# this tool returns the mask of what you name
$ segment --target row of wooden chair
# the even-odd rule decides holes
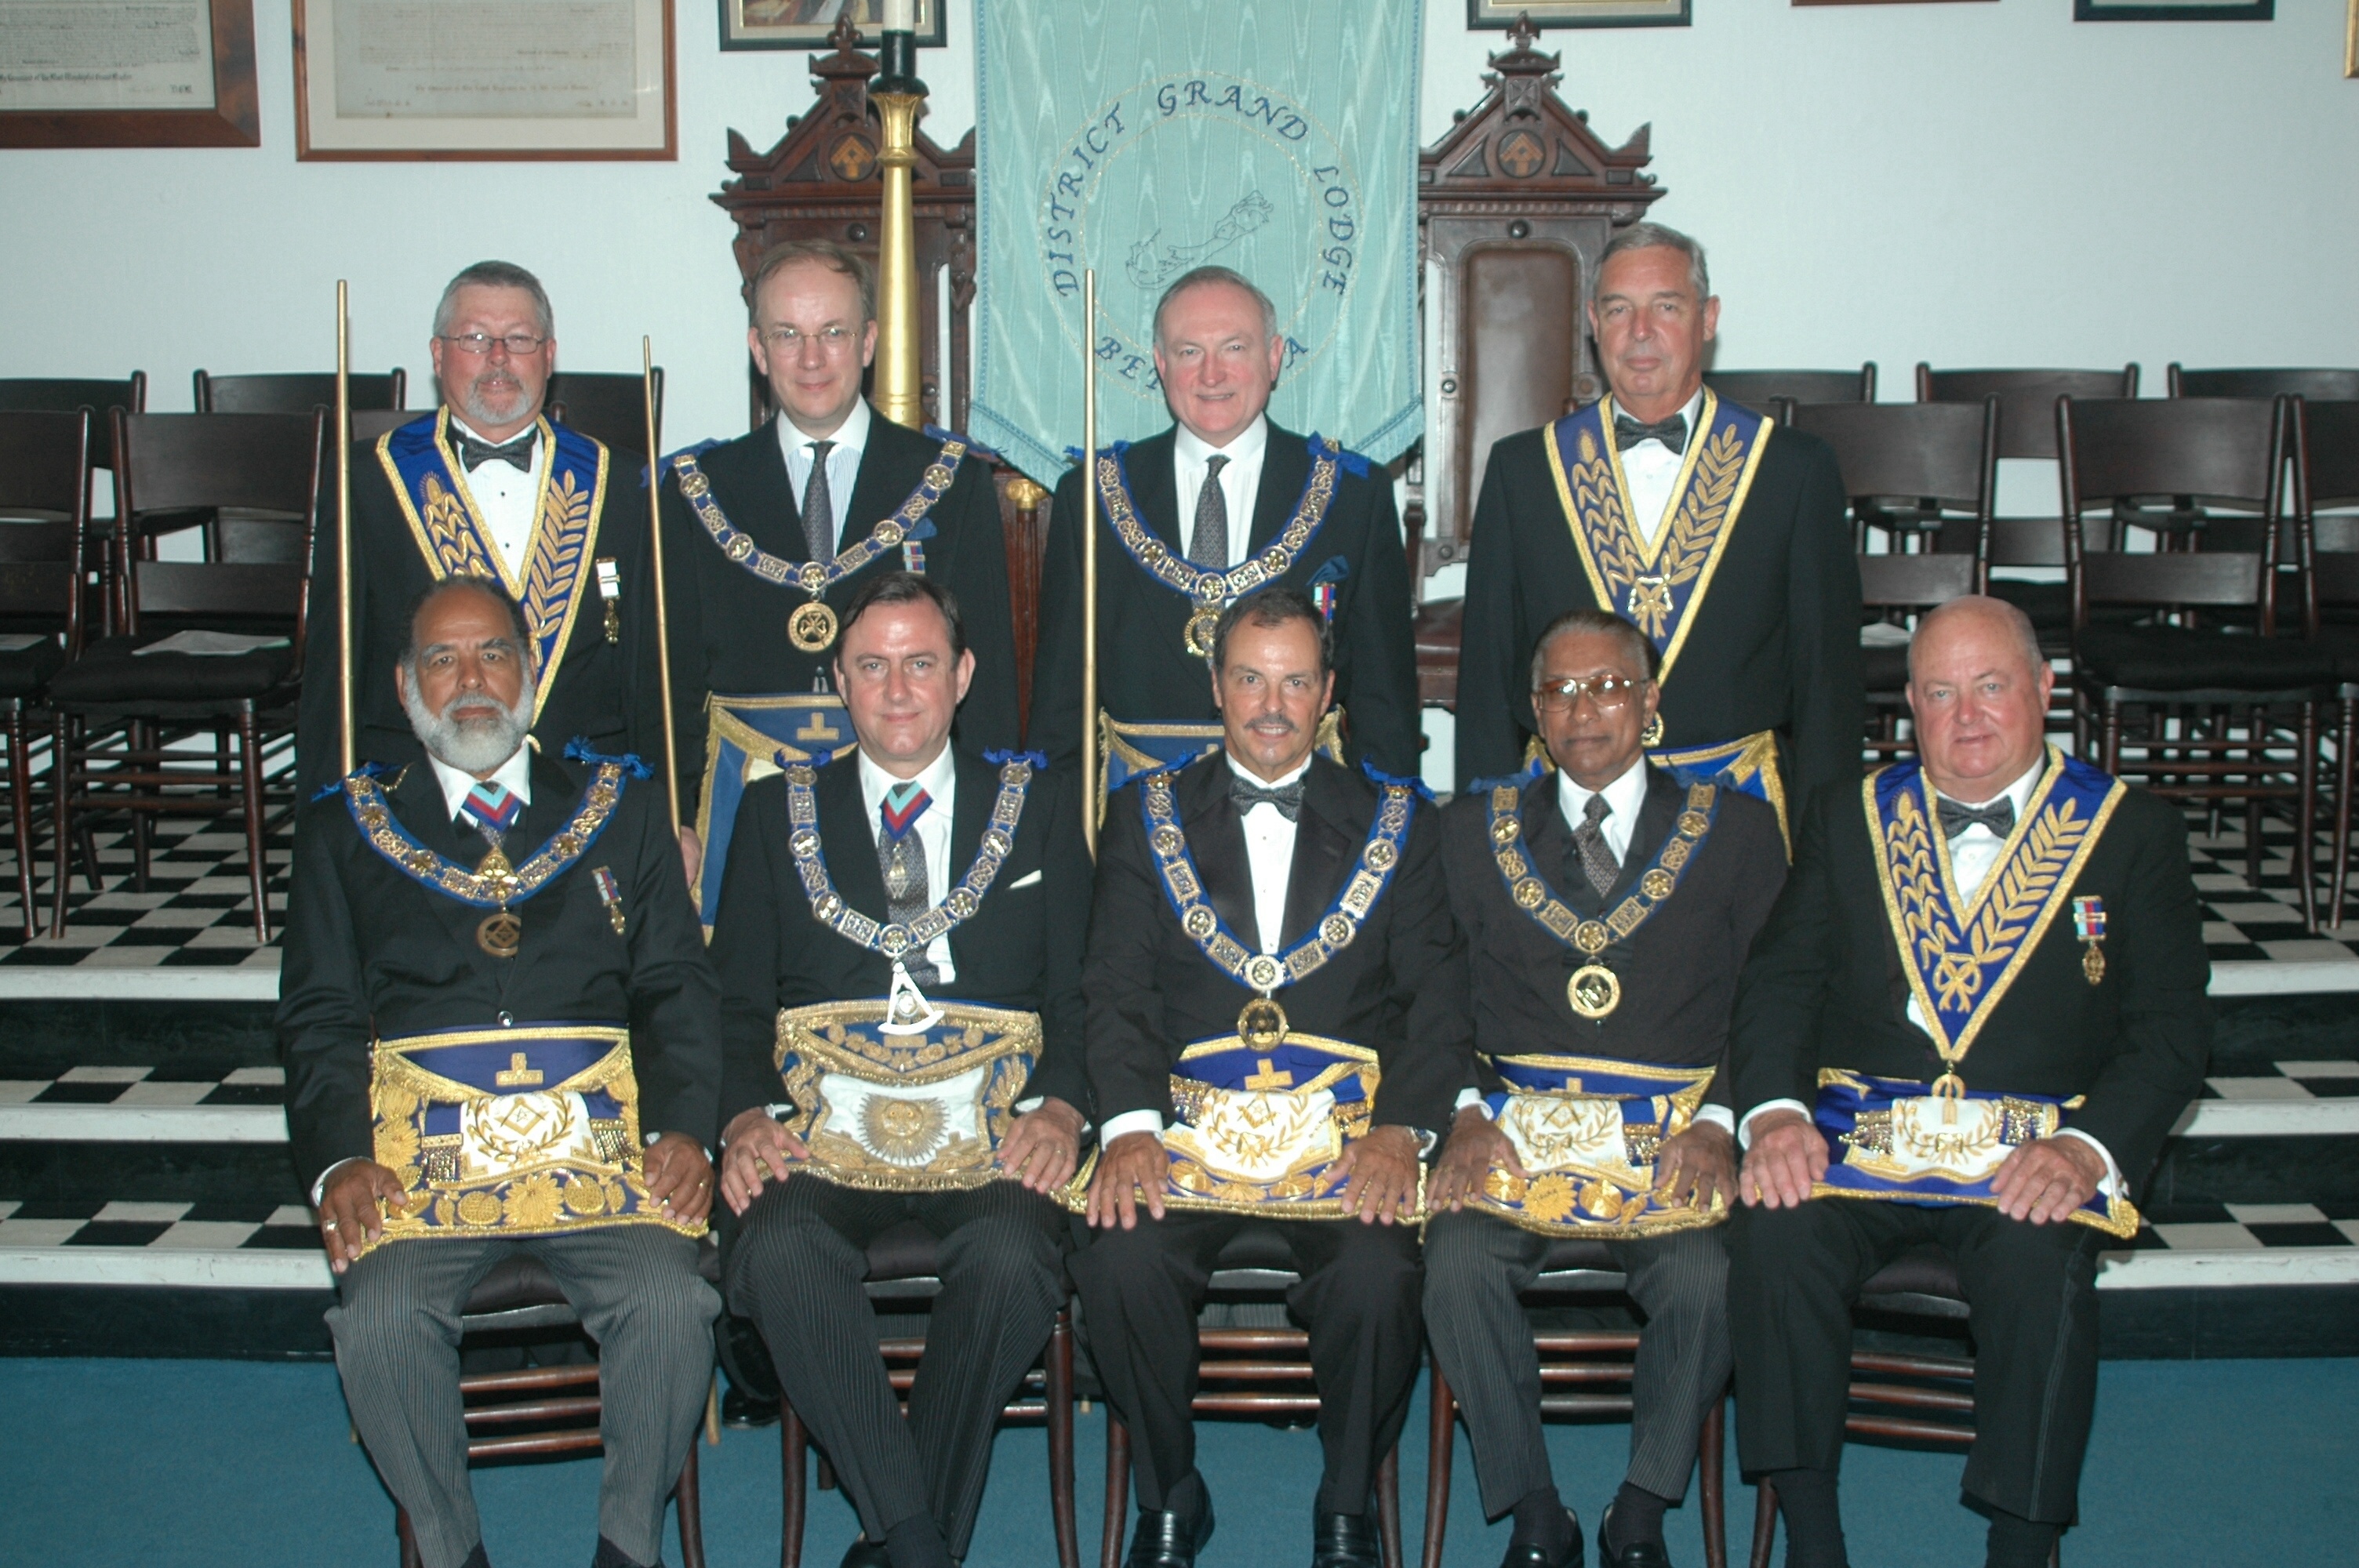
[[[2062,370],[1936,370],[1920,361],[1915,370],[1915,394],[1919,402],[1976,402],[1998,395],[2028,432],[2033,427],[2020,416],[2035,406],[2043,413],[2057,395],[2136,397],[2140,369],[2134,362],[2120,372]],[[2168,365],[2166,384],[2169,397],[2271,398],[2297,395],[2316,401],[2359,401],[2359,369],[2315,368],[2248,368],[2186,369],[2175,362]],[[1878,368],[1872,360],[1855,370],[1777,369],[1709,372],[1704,379],[1718,395],[1766,413],[1776,404],[1875,403]],[[2022,438],[2030,449],[2004,451],[2003,457],[2055,457],[2053,447],[2038,450],[2045,438],[2027,432]]]

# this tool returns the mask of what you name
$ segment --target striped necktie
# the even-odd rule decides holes
[[[901,925],[916,919],[931,906],[926,857],[923,842],[913,828],[930,804],[930,797],[914,780],[893,784],[880,805],[880,827],[877,842],[879,867],[888,903],[888,920]],[[903,965],[912,979],[921,986],[934,982],[940,975],[922,949],[913,949],[903,957]]]
[[[481,781],[474,784],[462,803],[461,814],[477,827],[488,840],[496,845],[520,815],[523,802],[518,795],[495,781]]]

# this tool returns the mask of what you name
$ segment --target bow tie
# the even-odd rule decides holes
[[[538,432],[530,430],[502,444],[496,445],[477,439],[462,430],[454,430],[455,449],[463,468],[470,472],[490,460],[503,460],[529,475],[533,467],[534,444]]]
[[[2016,813],[2011,797],[2004,796],[1979,806],[1966,805],[1942,797],[1937,798],[1937,811],[1945,838],[1952,839],[1977,822],[2001,839],[2006,839],[2015,824]]]
[[[1658,422],[1647,424],[1617,413],[1614,418],[1614,438],[1617,448],[1625,450],[1645,440],[1655,439],[1675,455],[1682,453],[1688,432],[1686,416],[1681,412]]]
[[[1298,820],[1304,790],[1303,783],[1299,780],[1288,784],[1272,788],[1258,785],[1233,773],[1229,787],[1229,796],[1241,816],[1259,805],[1267,804],[1273,806],[1288,820]]]

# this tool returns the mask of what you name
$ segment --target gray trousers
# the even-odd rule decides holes
[[[1437,1362],[1451,1383],[1466,1422],[1486,1518],[1497,1519],[1530,1492],[1553,1484],[1541,1419],[1542,1383],[1532,1329],[1518,1297],[1537,1278],[1550,1240],[1488,1215],[1463,1212],[1437,1216],[1426,1227],[1424,1320]],[[1726,1289],[1728,1260],[1720,1226],[1607,1245],[1627,1279],[1627,1292],[1646,1314],[1635,1367],[1629,1484],[1676,1502],[1683,1498],[1696,1458],[1701,1425],[1727,1385],[1732,1365]]]
[[[465,1457],[467,1439],[458,1386],[462,1310],[471,1290],[502,1260],[520,1250],[537,1254],[558,1281],[600,1353],[603,1462],[598,1532],[640,1564],[658,1563],[665,1507],[704,1411],[713,1355],[711,1327],[721,1302],[696,1271],[696,1242],[664,1228],[636,1223],[516,1240],[456,1238],[416,1238],[379,1246],[341,1277],[339,1303],[326,1314],[352,1417],[387,1488],[410,1517],[425,1568],[460,1568],[482,1538]]]
[[[769,1184],[745,1216],[728,1254],[727,1289],[733,1309],[758,1323],[788,1401],[825,1451],[871,1541],[919,1515],[931,1514],[953,1558],[964,1557],[984,1489],[994,1434],[1005,1404],[1042,1351],[1064,1299],[1061,1258],[1065,1217],[1050,1200],[1004,1179],[974,1190],[908,1195],[856,1191],[810,1174]],[[905,1419],[878,1350],[875,1315],[863,1287],[870,1241],[912,1219],[936,1236],[940,1282]]]

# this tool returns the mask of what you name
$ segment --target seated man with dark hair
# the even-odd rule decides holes
[[[981,1502],[998,1413],[1046,1343],[1062,1300],[1063,1214],[1046,1195],[1075,1173],[1090,1097],[1082,1060],[1080,971],[1090,909],[1090,865],[1072,781],[1048,775],[1025,753],[978,760],[950,745],[951,722],[975,671],[951,590],[926,577],[894,571],[869,578],[847,604],[833,669],[859,746],[847,757],[791,765],[745,790],[711,949],[723,986],[723,1197],[741,1218],[727,1252],[729,1301],[761,1327],[788,1400],[829,1455],[864,1524],[845,1564],[944,1568],[964,1555]],[[871,1241],[912,1220],[935,1236],[941,1283],[906,1420],[876,1347],[875,1321],[862,1287]]]
[[[556,1277],[601,1353],[604,1461],[595,1568],[658,1563],[664,1511],[707,1396],[717,1300],[696,1269],[712,1186],[709,1159],[719,1065],[717,997],[660,795],[630,786],[637,761],[567,748],[579,771],[528,748],[532,664],[517,607],[491,581],[460,577],[429,588],[415,604],[393,681],[426,759],[394,770],[369,763],[309,806],[298,831],[277,1029],[288,1069],[288,1119],[298,1171],[310,1189],[341,1298],[327,1315],[353,1420],[390,1493],[409,1514],[425,1568],[479,1568],[486,1561],[467,1472],[467,1437],[458,1390],[460,1316],[471,1290],[507,1257],[529,1252]]]

